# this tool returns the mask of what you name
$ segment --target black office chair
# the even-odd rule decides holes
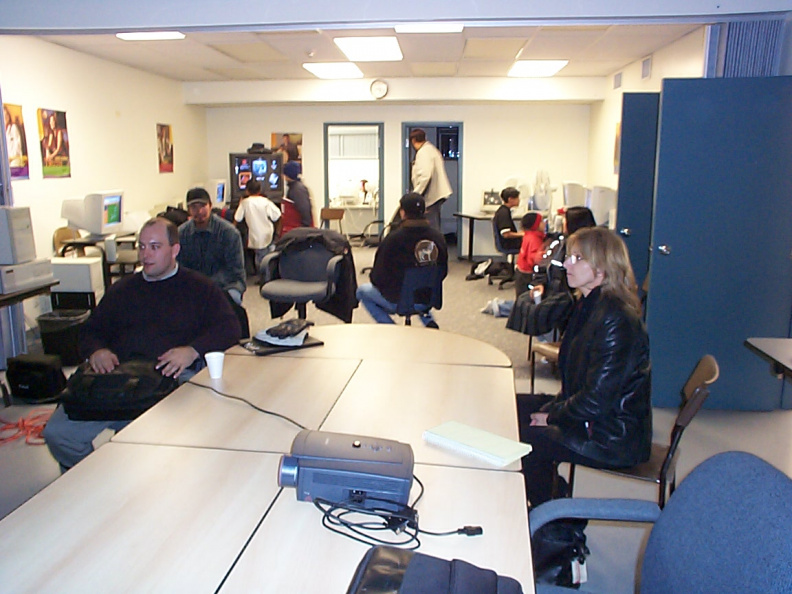
[[[295,305],[300,319],[306,319],[306,304],[311,301],[321,303],[331,298],[335,293],[339,277],[343,256],[334,254],[324,246],[318,243],[313,243],[298,249],[288,249],[284,251],[276,251],[265,256],[261,263],[262,283],[260,287],[261,296],[271,301]]]
[[[500,278],[498,285],[500,291],[506,283],[514,280],[514,257],[519,254],[520,248],[509,249],[504,246],[502,236],[497,226],[496,219],[493,219],[492,226],[495,246],[498,252],[505,255],[508,268],[508,273]],[[491,276],[488,280],[488,284],[492,284],[492,279]]]
[[[440,266],[436,265],[420,266],[406,270],[404,278],[396,313],[401,316],[405,317],[405,325],[411,325],[411,316],[421,314],[433,309],[442,309],[442,280]]]

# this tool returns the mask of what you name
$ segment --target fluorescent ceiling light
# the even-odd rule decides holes
[[[403,56],[399,46],[398,41],[395,36],[380,36],[378,37],[347,37],[333,38],[336,44],[349,59],[354,62],[395,61],[403,60]]]
[[[145,41],[168,40],[180,40],[185,38],[185,35],[177,31],[163,31],[155,32],[136,32],[120,33],[116,34],[116,37],[125,41]]]
[[[550,77],[556,74],[568,64],[568,60],[519,60],[514,63],[508,74],[509,77],[522,77],[526,78],[531,77],[535,78],[540,77]]]
[[[404,34],[417,33],[459,33],[463,31],[464,25],[460,23],[430,22],[417,22],[398,25],[395,26],[396,33]]]
[[[363,74],[359,68],[353,63],[349,62],[333,62],[329,63],[303,63],[302,67],[310,72],[319,78],[326,79],[343,79],[362,78]]]

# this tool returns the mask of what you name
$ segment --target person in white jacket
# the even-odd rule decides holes
[[[431,226],[441,232],[441,206],[453,191],[447,176],[442,156],[436,147],[426,140],[426,132],[422,129],[416,128],[411,131],[409,136],[412,147],[416,152],[411,173],[412,191],[425,197],[426,209],[426,216]]]

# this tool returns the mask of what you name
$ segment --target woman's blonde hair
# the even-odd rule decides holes
[[[567,239],[566,254],[579,253],[595,272],[602,272],[604,277],[600,286],[603,293],[609,294],[619,299],[631,307],[640,315],[641,307],[637,291],[637,285],[626,246],[621,238],[612,231],[602,227],[579,229]]]

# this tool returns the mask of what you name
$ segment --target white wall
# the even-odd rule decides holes
[[[208,180],[204,108],[184,106],[179,83],[91,57],[29,37],[0,36],[0,52],[5,58],[0,66],[0,86],[5,103],[22,105],[30,164],[30,179],[12,181],[14,205],[31,207],[38,257],[50,257],[52,250],[52,232],[66,223],[60,216],[62,199],[79,198],[92,191],[119,188],[125,190],[124,211],[148,211],[156,204],[177,202],[182,199],[190,185]],[[55,109],[66,113],[70,146],[71,178],[43,179],[41,157],[38,141],[37,108]],[[156,144],[156,123],[172,124],[174,140],[174,172],[159,174]]]
[[[402,162],[401,127],[403,122],[462,122],[461,186],[462,210],[478,211],[483,191],[493,188],[500,189],[508,177],[521,176],[533,184],[538,168],[547,170],[553,183],[568,177],[585,179],[588,165],[589,105],[549,103],[520,103],[473,105],[414,105],[377,103],[372,105],[340,105],[207,108],[207,125],[209,156],[209,170],[212,177],[228,177],[228,153],[247,149],[255,140],[269,144],[270,132],[286,130],[303,133],[303,175],[306,185],[313,191],[315,211],[322,206],[325,194],[324,183],[323,123],[346,123],[351,122],[384,123],[384,178],[381,184],[381,198],[387,218],[395,210],[402,193]],[[491,243],[491,230],[480,224],[482,240]]]
[[[614,174],[613,163],[617,124],[621,121],[622,96],[626,92],[661,92],[663,78],[699,78],[703,76],[704,70],[705,40],[705,28],[701,27],[652,55],[652,67],[651,76],[645,80],[641,78],[641,61],[633,63],[621,70],[622,76],[622,88],[613,90],[613,75],[609,79],[608,89],[604,101],[592,105],[591,131],[589,152],[590,156],[587,179],[580,182],[590,186],[600,185],[616,189],[618,185],[618,175]]]

